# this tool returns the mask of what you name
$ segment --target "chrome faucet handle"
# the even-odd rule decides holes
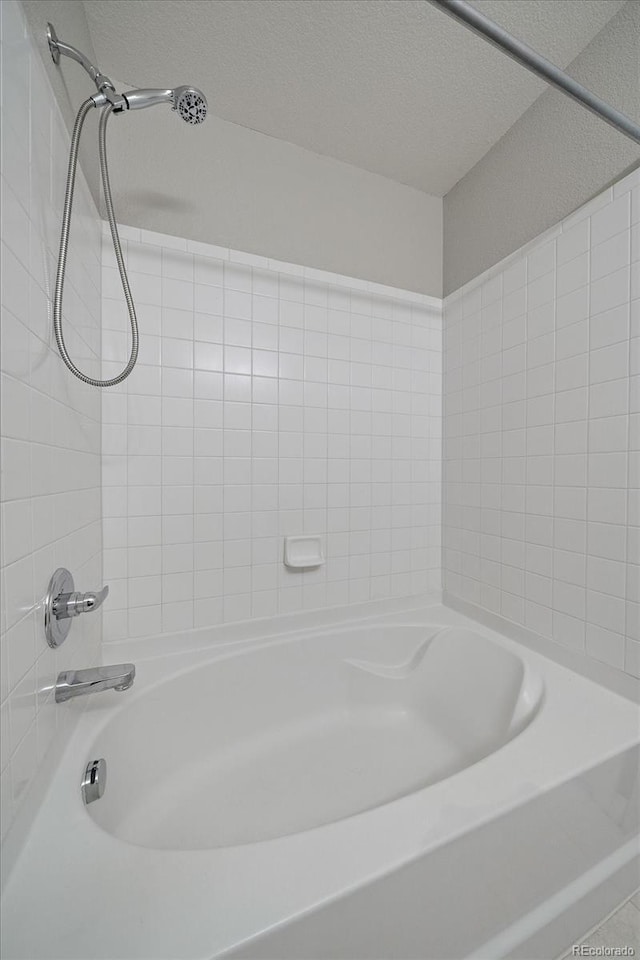
[[[45,636],[50,646],[57,647],[63,643],[69,631],[72,619],[83,613],[92,612],[100,607],[108,595],[109,587],[105,586],[99,591],[91,591],[83,594],[75,590],[73,578],[68,570],[61,568],[56,571],[51,579],[44,603]]]
[[[53,603],[53,613],[56,619],[64,619],[77,616],[83,613],[91,612],[99,608],[108,594],[110,588],[106,585],[99,593],[89,592],[82,594],[78,592],[62,593],[57,596]]]
[[[55,615],[59,618],[66,617],[78,617],[82,613],[90,613],[102,605],[109,591],[109,587],[104,587],[97,594],[90,590],[89,593],[66,593],[61,595],[54,605],[54,614],[59,600],[60,602],[60,609],[65,611]]]
[[[89,592],[85,593],[82,599],[82,610],[79,612],[91,612],[100,607],[108,595],[109,593],[109,586],[105,585],[99,592]]]

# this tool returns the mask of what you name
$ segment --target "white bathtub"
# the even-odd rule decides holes
[[[8,882],[3,900],[3,958],[16,958],[173,958],[370,958],[555,957],[638,886],[638,716],[634,704],[441,606],[280,636],[227,641],[234,631],[198,631],[182,637],[117,645],[117,658],[137,663],[134,690],[93,697],[63,757]],[[78,787],[87,761],[106,757],[109,775],[105,797],[85,808]],[[78,700],[60,709],[80,709]]]

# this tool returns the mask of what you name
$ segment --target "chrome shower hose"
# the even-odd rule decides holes
[[[116,259],[129,315],[132,340],[131,354],[126,366],[118,376],[104,380],[94,379],[81,372],[72,361],[66,348],[62,330],[62,314],[63,292],[66,267],[71,216],[75,184],[79,143],[86,114],[97,105],[90,97],[80,107],[75,122],[71,142],[56,280],[53,308],[54,332],[59,352],[68,369],[80,380],[92,386],[103,387],[115,386],[127,378],[133,369],[137,360],[139,341],[137,320],[122,253],[111,193],[106,152],[106,125],[113,108],[109,102],[102,109],[99,125],[98,143],[100,167],[106,209]]]

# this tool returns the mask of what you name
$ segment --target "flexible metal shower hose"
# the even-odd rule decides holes
[[[131,355],[126,366],[119,375],[107,380],[94,379],[81,372],[71,360],[65,345],[62,329],[62,313],[63,291],[66,267],[71,216],[74,192],[79,144],[84,121],[88,112],[96,106],[90,97],[80,107],[75,122],[71,142],[56,280],[53,308],[53,317],[55,337],[60,354],[65,364],[74,375],[87,384],[99,387],[115,386],[127,378],[133,369],[137,360],[139,341],[137,320],[123,257],[113,208],[106,153],[106,125],[113,108],[109,102],[104,106],[100,118],[98,140],[100,167],[106,209],[116,259],[129,315],[132,339]]]

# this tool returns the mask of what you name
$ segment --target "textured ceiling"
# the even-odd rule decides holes
[[[423,0],[83,0],[100,69],[136,87],[194,84],[205,91],[211,112],[224,119],[335,158],[436,195],[444,195],[487,152],[546,88],[545,84]],[[563,68],[570,63],[623,5],[624,0],[476,0],[474,5]]]

